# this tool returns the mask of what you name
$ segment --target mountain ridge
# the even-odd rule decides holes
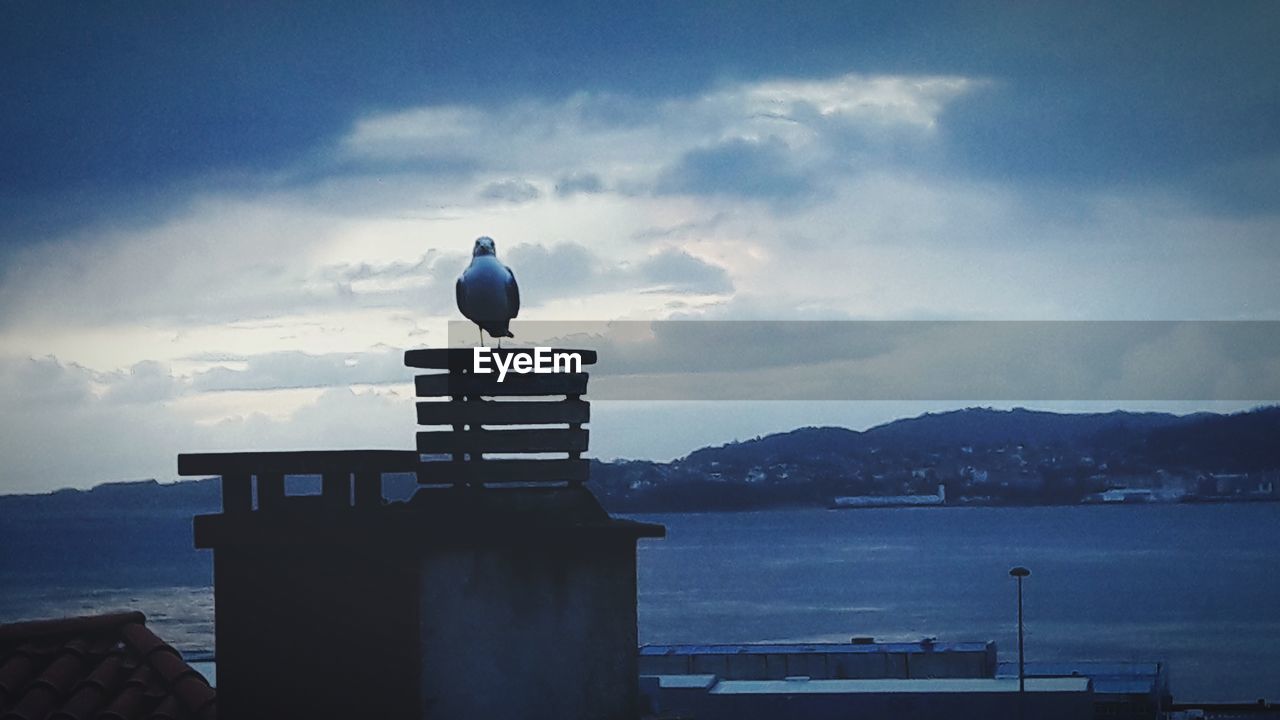
[[[888,494],[932,490],[937,484],[980,485],[996,470],[1005,484],[1036,486],[1044,501],[1060,501],[1088,490],[1086,480],[1110,471],[1118,478],[1156,473],[1194,475],[1275,471],[1280,468],[1280,449],[1271,449],[1272,438],[1280,436],[1280,406],[1265,406],[1233,414],[1136,412],[1061,413],[1020,408],[971,407],[898,419],[860,431],[836,426],[811,426],[698,449],[669,463],[643,460],[592,461],[592,486],[608,509],[618,511],[747,507],[828,502],[833,494]],[[221,488],[216,477],[163,483],[152,480],[102,483],[86,490],[62,489],[46,493],[0,495],[0,511],[95,514],[101,512],[217,512]],[[383,493],[391,500],[405,499],[417,488],[413,475],[386,476]],[[306,480],[290,478],[291,492],[306,491]],[[1018,467],[989,460],[1004,455],[1018,458]],[[976,458],[989,458],[983,468]]]

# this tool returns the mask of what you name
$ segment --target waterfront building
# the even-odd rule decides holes
[[[1094,700],[1098,717],[1119,720],[1145,720],[1163,717],[1173,703],[1167,666],[1161,662],[1118,662],[1074,661],[1070,662],[1030,662],[1025,664],[1025,674],[1029,678],[1074,676],[1089,678],[1093,684]],[[1017,678],[1017,662],[1005,662],[998,665],[996,677]]]
[[[807,720],[841,720],[865,718],[976,720],[1025,717],[1040,720],[1091,720],[1096,716],[1091,684],[1086,677],[1037,678],[1027,681],[1025,691],[1020,691],[1018,680],[999,678],[871,679],[814,679],[802,676],[776,680],[723,680],[713,675],[662,675],[641,677],[641,693],[650,703],[649,711],[660,717],[678,717],[702,720],[776,720],[780,718],[803,718]]]
[[[813,679],[885,679],[994,678],[997,664],[994,642],[941,642],[933,641],[877,643],[868,638],[855,638],[850,643],[646,645],[640,648],[640,673],[652,675],[682,675],[705,674],[728,680],[780,680],[787,677],[804,676]]]

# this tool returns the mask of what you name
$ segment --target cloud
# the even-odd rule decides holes
[[[633,180],[621,159],[628,149],[664,168],[683,152],[735,138],[779,137],[794,149],[800,136],[814,131],[876,139],[863,149],[902,134],[937,137],[949,172],[960,176],[1084,187],[1157,185],[1183,190],[1188,201],[1207,198],[1234,214],[1275,213],[1278,197],[1245,167],[1280,150],[1273,82],[1279,61],[1271,50],[1280,15],[1270,3],[1241,3],[1226,10],[1179,2],[1158,12],[1146,5],[1038,5],[1011,12],[1002,6],[873,4],[804,12],[780,6],[717,8],[670,6],[639,15],[622,5],[569,13],[555,6],[519,12],[473,13],[463,4],[434,7],[384,6],[375,11],[337,10],[301,18],[269,5],[221,11],[193,7],[161,17],[141,9],[115,12],[94,6],[5,5],[0,18],[0,40],[15,51],[0,89],[24,108],[0,117],[0,215],[5,219],[0,244],[69,229],[58,217],[87,226],[144,196],[144,220],[202,193],[318,182],[330,176],[397,177],[516,163],[538,167],[544,188],[566,173],[595,171],[610,189]],[[1214,193],[1205,176],[1229,176],[1242,194]],[[482,53],[471,45],[474,37],[490,38]]]
[[[597,174],[589,172],[577,172],[560,177],[556,182],[555,187],[556,194],[561,197],[567,197],[577,194],[593,194],[603,192],[605,188],[603,181]]]
[[[526,243],[515,246],[505,255],[505,261],[518,272],[517,279],[521,284],[522,304],[538,303],[539,298],[558,297],[595,292],[599,290],[604,279],[611,271],[607,264],[584,245],[576,243],[560,243],[550,246]]]
[[[159,402],[173,399],[186,390],[186,384],[174,376],[169,365],[155,361],[142,361],[125,370],[102,378],[108,385],[102,396],[103,402],[125,404],[139,404]]]
[[[1280,11],[1265,4],[1238,6],[1235,13],[1217,13],[1193,3],[1175,3],[1160,14],[1138,6],[1099,6],[1082,13],[1065,6],[1043,6],[1036,11],[1007,14],[971,41],[984,52],[973,60],[990,68],[997,81],[948,105],[938,118],[953,169],[968,176],[1056,188],[1129,189],[1144,187],[1179,194],[1183,203],[1235,215],[1274,214],[1280,207],[1280,191],[1258,192],[1267,175],[1264,168],[1250,174],[1254,182],[1233,182],[1228,192],[1215,192],[1205,178],[1232,175],[1232,169],[1278,154],[1280,138],[1266,129],[1280,110],[1266,84],[1280,66],[1274,54],[1263,51],[1266,36],[1280,30]],[[961,21],[976,30],[975,16]],[[1237,188],[1243,195],[1225,200]]]
[[[97,374],[75,363],[67,364],[50,355],[42,358],[8,359],[0,360],[0,387],[3,391],[0,395],[6,399],[5,406],[15,409],[27,410],[34,407],[75,405],[84,402],[93,396],[93,384]]]
[[[955,76],[899,76],[848,74],[826,79],[777,78],[765,81],[736,83],[653,102],[612,94],[577,92],[563,100],[527,99],[488,108],[460,105],[433,105],[363,117],[341,144],[341,156],[370,163],[452,158],[495,173],[514,173],[545,178],[563,198],[578,193],[598,193],[608,187],[635,192],[648,190],[670,166],[687,157],[690,163],[751,163],[751,150],[774,156],[786,154],[792,161],[822,159],[826,148],[848,145],[848,137],[882,138],[886,135],[934,138],[936,119],[950,103],[982,84],[979,80]],[[504,200],[509,194],[505,187],[496,191]]]
[[[248,357],[241,368],[217,367],[195,374],[191,382],[192,388],[199,392],[339,387],[353,385],[370,385],[406,382],[410,374],[403,365],[403,350],[395,348],[384,348],[362,353],[334,353],[318,355],[301,352],[277,352]]]
[[[905,77],[900,75],[867,75],[852,73],[829,78],[778,79],[749,84],[744,91],[747,106],[757,115],[773,117],[799,122],[811,122],[817,117],[840,121],[850,125],[884,126],[905,125],[926,129],[935,128],[938,117],[949,103],[966,94],[982,83],[972,79],[956,76]]]
[[[791,155],[786,144],[776,137],[761,141],[736,139],[711,147],[692,150],[683,155],[675,165],[663,172],[657,182],[657,190],[663,193],[714,194],[726,194],[752,198],[792,198],[812,191],[811,183],[792,165]]]
[[[159,318],[186,322],[234,320],[343,303],[335,287],[308,278],[309,267],[297,260],[316,243],[333,236],[334,228],[323,215],[295,212],[284,204],[221,197],[203,199],[183,214],[147,228],[104,228],[102,232],[72,236],[19,249],[0,270],[0,327],[7,321],[100,323]]]
[[[541,192],[534,184],[521,180],[505,180],[487,184],[480,192],[480,198],[487,200],[495,200],[513,203],[524,203],[533,201],[541,196]]]
[[[83,487],[107,481],[153,477],[163,480],[174,478],[176,455],[181,452],[412,446],[412,372],[402,365],[403,351],[380,347],[369,352],[334,356],[275,354],[246,358],[242,372],[209,371],[181,377],[164,363],[144,361],[124,371],[101,373],[52,357],[33,359],[0,359],[0,428],[0,453],[7,461],[0,493],[43,491],[68,485]],[[362,386],[359,392],[346,387],[347,383]],[[217,390],[238,390],[226,395]],[[378,383],[376,390],[362,387]]]
[[[733,292],[733,284],[725,268],[706,262],[678,249],[666,249],[643,260],[636,268],[638,276],[649,282],[657,285],[668,292],[706,294],[728,294]]]
[[[599,352],[603,362],[593,370],[593,397],[610,400],[744,400],[949,401],[956,402],[1023,401],[1205,401],[1264,402],[1280,393],[1280,322],[1020,322],[694,321],[543,322],[518,325],[518,333],[558,347],[589,347]]]
[[[907,414],[909,403],[958,391],[1032,397],[1170,397],[1243,398],[1275,391],[1280,349],[1270,324],[1182,323],[984,324],[976,330],[971,323],[772,323],[766,332],[756,323],[628,323],[593,341],[606,364],[594,369],[593,393],[609,416],[593,449],[599,456],[672,456],[705,442],[720,442],[735,434],[787,429],[819,418],[863,424]],[[172,477],[178,452],[412,446],[412,390],[398,349],[378,348],[362,354],[246,356],[240,373],[206,372],[184,379],[159,363],[142,363],[125,372],[100,373],[54,358],[0,361],[0,390],[8,401],[0,406],[0,455],[7,459],[1,492],[38,491],[69,484],[81,487],[116,478]],[[869,404],[708,405],[685,401],[664,409],[647,402],[604,402],[609,397],[637,398],[635,378],[618,387],[619,374],[662,375],[644,400],[656,400],[681,383],[696,390],[681,397],[768,398],[867,397],[907,399],[871,412]],[[344,383],[377,388],[351,390]],[[930,409],[949,407],[939,400]]]
[[[600,293],[637,292],[728,294],[733,292],[733,285],[726,268],[695,257],[677,248],[667,247],[634,262],[602,255],[580,243],[519,243],[507,249],[498,241],[499,257],[513,269],[522,288],[522,306],[528,308],[566,298],[585,297]],[[332,266],[321,273],[347,290],[352,304],[360,306],[415,307],[445,316],[453,311],[453,283],[469,260],[461,254],[443,254],[432,250],[416,261],[377,265],[367,264]]]
[[[253,152],[285,127],[218,129],[251,105],[200,84],[191,108],[157,107],[136,125],[124,111],[0,135],[0,146],[43,147],[2,154],[0,208],[41,207],[77,220],[0,239],[0,358],[9,363],[0,406],[93,409],[39,426],[51,438],[106,422],[135,422],[134,443],[170,448],[172,423],[235,426],[244,445],[295,437],[274,423],[333,388],[335,407],[347,401],[345,384],[372,384],[390,393],[404,369],[377,349],[443,342],[445,318],[456,318],[452,287],[477,235],[491,235],[522,282],[525,318],[1086,319],[1277,318],[1273,140],[1262,133],[1275,111],[1244,72],[1273,64],[1262,17],[1241,47],[1188,48],[1189,58],[1227,60],[1165,74],[1168,63],[1116,62],[1176,56],[1178,42],[1203,42],[1181,30],[1162,40],[1133,31],[1134,11],[1092,9],[1128,22],[1097,23],[1117,44],[1091,37],[1070,17],[1063,38],[1035,25],[1036,11],[1000,12],[989,28],[965,11],[934,32],[920,61],[902,61],[899,41],[852,25],[838,32],[846,50],[821,63],[810,32],[791,37],[801,55],[737,49],[742,65],[691,64],[665,78],[652,72],[652,55],[601,47],[600,56],[619,61],[595,76],[577,60],[565,60],[555,77],[525,71],[545,59],[529,46],[506,46],[471,61],[493,69],[520,52],[531,63],[501,76],[502,89],[418,74],[405,85],[327,60],[318,65],[352,83],[351,100],[292,98],[269,109],[268,125],[281,121],[280,108],[324,112],[284,146]],[[114,193],[137,198],[138,214],[95,223],[89,207]],[[62,89],[53,65],[0,78],[3,83]],[[60,175],[85,184],[66,203],[37,189]],[[200,142],[208,136],[215,148],[185,149],[169,164],[154,144]],[[67,133],[67,155],[29,165],[53,151],[40,141]],[[770,32],[829,31],[798,17]],[[724,29],[731,36],[760,24],[749,10]],[[127,477],[126,452],[107,449],[103,461]],[[9,414],[3,429],[28,439],[21,413]],[[172,70],[187,87],[195,69],[185,55]],[[52,444],[12,441],[10,449],[56,452]],[[209,63],[254,63],[247,54],[208,56]],[[349,47],[359,57],[397,57],[392,50]],[[49,107],[33,107],[33,117],[5,117],[0,125],[32,123]],[[1240,24],[1235,17],[1203,25],[1208,34]],[[105,88],[132,81],[128,74],[99,78]],[[117,169],[103,159],[139,150]],[[66,40],[78,25],[45,28]],[[930,359],[923,353],[901,358],[901,368]],[[299,86],[319,93],[329,86],[313,78]],[[213,125],[188,124],[195,107]],[[85,146],[103,150],[76,167]],[[1153,42],[1169,52],[1142,53]]]
[[[550,247],[528,244],[518,246],[511,251],[510,260],[523,287],[530,287],[536,300],[620,290],[657,291],[674,294],[728,294],[733,292],[733,284],[725,268],[697,258],[682,250],[668,247],[635,263],[610,263],[581,244],[562,243]]]
[[[412,390],[404,387],[397,392],[333,389],[316,393],[310,398],[291,403],[293,411],[269,414],[253,409],[253,405],[280,405],[281,393],[241,394],[239,407],[217,414],[211,423],[200,409],[200,396],[177,402],[120,403],[104,398],[86,398],[74,404],[41,404],[21,410],[8,404],[0,408],[0,421],[7,430],[0,434],[0,453],[6,458],[6,472],[0,483],[0,492],[39,492],[67,486],[86,487],[103,482],[140,478],[175,479],[177,454],[184,452],[319,449],[369,447],[412,448]]]
[[[247,176],[237,192],[206,189],[177,213],[159,216],[153,225],[102,226],[16,249],[0,258],[0,329],[104,325],[153,327],[181,332],[236,320],[340,313],[374,308],[442,314],[451,312],[450,293],[441,291],[465,264],[466,247],[475,235],[491,234],[512,248],[525,238],[544,246],[588,243],[612,265],[637,264],[678,238],[641,235],[659,219],[664,226],[691,228],[678,239],[680,249],[735,230],[697,224],[735,207],[694,207],[672,193],[730,201],[744,197],[806,197],[831,168],[829,156],[843,131],[892,127],[928,136],[930,119],[973,84],[966,78],[852,75],[821,80],[780,78],[724,84],[710,90],[651,101],[609,93],[581,92],[559,99],[529,99],[488,104],[447,103],[360,116],[343,139],[313,157],[304,184],[290,173]],[[592,270],[592,281],[558,257],[553,271],[534,266],[528,274],[549,280],[543,297],[567,297],[559,288],[578,287],[594,293],[606,282],[639,283],[639,275]],[[436,175],[432,163],[451,158],[477,169],[475,176]],[[598,233],[601,226],[641,242],[625,248]],[[700,249],[693,255],[735,271],[721,257]],[[571,215],[561,205],[571,197],[576,205]],[[559,187],[548,196],[539,187]]]
[[[356,264],[340,264],[321,267],[316,274],[339,287],[350,305],[361,307],[411,308],[434,314],[446,313],[453,307],[454,299],[452,288],[457,276],[469,261],[469,253],[442,251],[430,249],[417,259],[409,261],[396,261],[378,264],[363,262]]]

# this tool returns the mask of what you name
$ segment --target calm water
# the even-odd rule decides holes
[[[1016,594],[1009,567],[1021,564],[1033,570],[1024,587],[1028,660],[1092,659],[1165,660],[1171,664],[1175,697],[1191,699],[1280,698],[1280,504],[1257,505],[1012,508],[939,508],[714,514],[652,518],[667,523],[669,538],[644,545],[640,557],[640,628],[643,642],[848,639],[852,634],[894,639],[996,640],[1003,660],[1016,658]]]
[[[1030,660],[1110,659],[1167,661],[1172,668],[1175,697],[1182,700],[1280,698],[1280,504],[1234,505],[1019,508],[941,508],[774,512],[644,516],[668,526],[668,539],[642,542],[639,557],[641,642],[845,641],[854,634],[890,639],[996,640],[1005,660],[1015,648],[1015,588],[1006,571],[1015,564],[1027,565],[1033,574],[1026,582],[1027,653]],[[79,613],[126,607],[144,610],[159,633],[187,652],[212,650],[212,605],[208,556],[189,550],[189,518],[171,518],[121,534],[97,525],[91,536],[38,532],[41,520],[4,518],[0,572],[0,619]],[[129,587],[113,587],[121,576]]]

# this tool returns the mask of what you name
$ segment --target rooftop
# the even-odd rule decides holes
[[[738,655],[766,655],[812,653],[851,654],[890,653],[924,653],[957,652],[985,653],[993,644],[989,642],[919,642],[858,643],[748,644],[717,644],[645,645],[640,648],[640,656]]]
[[[1071,662],[1033,662],[1025,664],[1026,677],[1056,677],[1075,676],[1086,677],[1092,680],[1095,693],[1105,695],[1143,695],[1159,692],[1162,688],[1162,663],[1151,662],[1075,661]],[[1001,662],[997,668],[997,677],[1017,678],[1017,662]]]
[[[806,678],[792,678],[781,680],[726,680],[716,683],[710,690],[710,694],[771,694],[775,695],[806,694],[968,693],[1017,693],[1020,688],[1016,679],[869,679],[813,680]],[[1083,677],[1062,678],[1034,678],[1026,680],[1026,692],[1034,693],[1086,692],[1090,690],[1090,680]]]
[[[91,718],[177,720],[216,720],[216,694],[202,675],[190,667],[176,650],[145,627],[145,616],[137,611],[93,616],[23,622],[0,625],[0,720],[87,720]]]

